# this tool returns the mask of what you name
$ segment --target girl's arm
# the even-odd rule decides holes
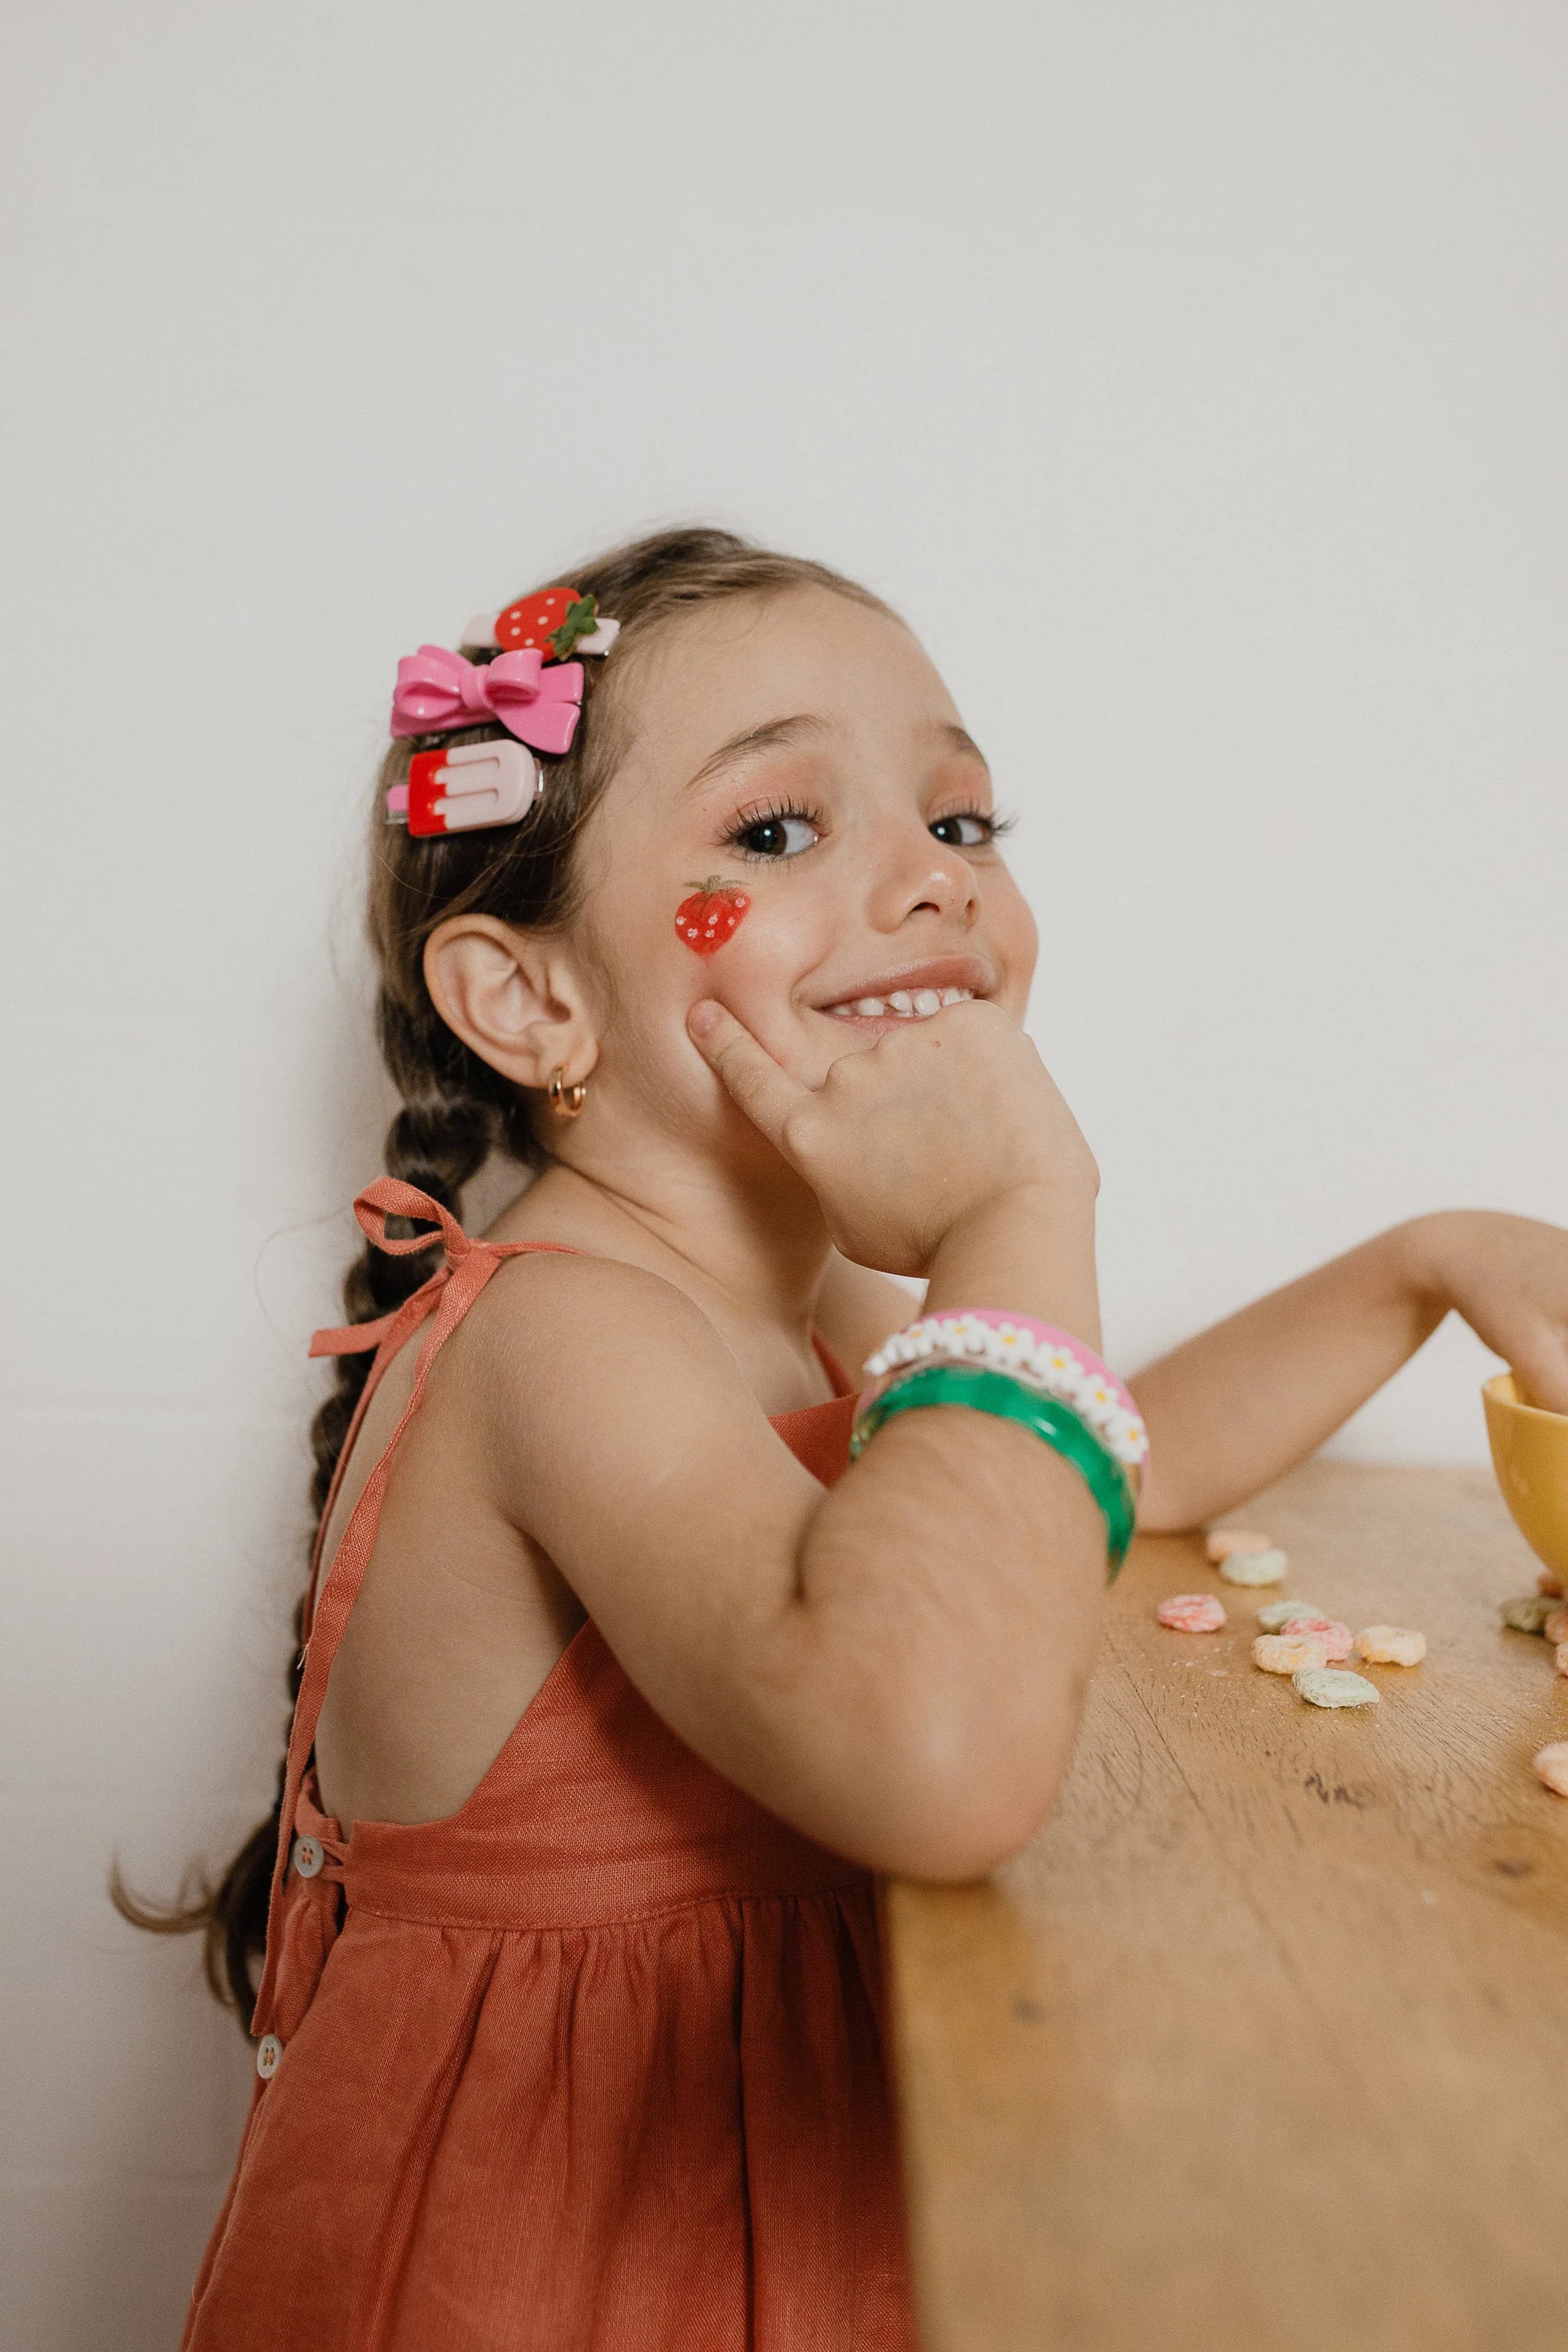
[[[1069,1758],[1097,1632],[1106,1559],[1105,1526],[1079,1474],[1028,1430],[959,1406],[927,1409],[893,1419],[826,1493],[771,1430],[708,1318],[668,1282],[615,1261],[563,1255],[524,1259],[502,1276],[517,1310],[483,1302],[455,1341],[497,1507],[555,1563],[653,1710],[712,1768],[808,1836],[874,1870],[942,1880],[980,1877],[1026,1843],[1046,1815]],[[1092,1244],[1096,1171],[1080,1136],[1029,1043],[996,1008],[976,1001],[841,1058],[820,1090],[801,1088],[732,1020],[703,1033],[727,1085],[812,1183],[846,1255],[926,1277],[931,1307],[1008,1307],[1099,1339]]]
[[[1451,1308],[1462,1313],[1486,1344],[1521,1372],[1535,1402],[1568,1413],[1568,1234],[1551,1224],[1496,1213],[1458,1211],[1424,1216],[1395,1227],[1239,1311],[1151,1365],[1129,1382],[1150,1428],[1152,1456],[1140,1507],[1139,1526],[1148,1532],[1184,1528],[1235,1507],[1313,1452],[1422,1345]]]

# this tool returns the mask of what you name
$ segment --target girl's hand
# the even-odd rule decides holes
[[[868,1048],[841,1055],[818,1089],[808,1088],[788,1075],[727,1009],[709,999],[691,1009],[689,1032],[734,1100],[815,1192],[837,1248],[847,1257],[892,1274],[926,1277],[939,1245],[957,1226],[1014,1196],[1046,1196],[1065,1203],[1092,1205],[1099,1181],[1096,1165],[1077,1123],[1026,1034],[995,1006],[978,999],[889,1033]]]
[[[1488,1347],[1503,1358],[1523,1381],[1531,1402],[1552,1412],[1568,1413],[1568,1231],[1546,1223],[1507,1213],[1480,1211],[1452,1211],[1419,1218],[1405,1228],[1417,1281],[1443,1304],[1458,1311]]]

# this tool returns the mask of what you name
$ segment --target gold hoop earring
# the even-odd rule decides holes
[[[564,1066],[557,1066],[548,1084],[548,1097],[552,1110],[564,1118],[574,1118],[580,1116],[584,1107],[587,1087],[586,1079],[569,1086],[565,1084]]]

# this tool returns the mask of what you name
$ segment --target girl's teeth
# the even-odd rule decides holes
[[[844,1002],[826,1008],[838,1017],[881,1018],[892,1014],[901,1018],[929,1018],[945,1006],[973,1000],[973,991],[952,987],[942,990],[923,989],[916,992],[896,991],[887,997],[867,996],[852,1002]]]

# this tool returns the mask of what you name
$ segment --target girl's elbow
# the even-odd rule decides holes
[[[963,1885],[984,1880],[1026,1849],[1038,1833],[1052,1811],[1068,1767],[1068,1752],[1064,1742],[1021,1770],[1019,1758],[950,1760],[900,1775],[899,1800],[881,1826],[875,1868],[882,1874],[936,1885]]]
[[[1205,1515],[1193,1482],[1151,1469],[1139,1496],[1136,1517],[1136,1533],[1140,1536],[1162,1536],[1191,1533]]]

